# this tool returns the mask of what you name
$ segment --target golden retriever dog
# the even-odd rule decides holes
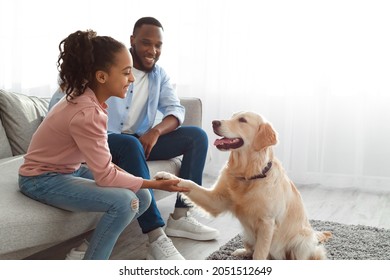
[[[190,188],[190,191],[184,194],[190,201],[215,217],[224,212],[231,212],[242,224],[244,231],[244,248],[236,250],[232,255],[250,257],[254,259],[292,259],[309,260],[326,259],[326,251],[322,243],[331,237],[331,232],[320,232],[313,230],[308,219],[300,193],[286,173],[281,163],[274,155],[273,146],[277,144],[277,136],[272,126],[261,116],[252,112],[241,112],[234,114],[229,120],[220,120],[212,122],[214,133],[223,138],[216,140],[214,144],[218,150],[230,152],[229,158],[213,187],[209,188],[204,188],[189,180],[182,179],[179,185]],[[167,179],[175,177],[174,175],[164,172],[158,172],[154,178],[159,179]]]

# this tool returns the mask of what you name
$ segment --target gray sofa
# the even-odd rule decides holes
[[[23,195],[18,189],[18,169],[23,161],[23,156],[26,152],[33,133],[37,128],[47,113],[49,98],[41,98],[0,90],[0,259],[22,259],[43,250],[89,231],[94,228],[101,214],[95,213],[74,213],[55,208],[35,201]],[[181,102],[186,109],[185,125],[192,125],[201,126],[202,106],[200,99],[196,98],[181,98]],[[181,164],[180,157],[171,160],[155,161],[149,161],[148,165],[152,176],[158,171],[166,171],[177,174]],[[156,192],[156,200],[160,199],[171,193],[163,192]]]

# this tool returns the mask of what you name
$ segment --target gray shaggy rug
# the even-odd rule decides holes
[[[360,225],[348,225],[334,222],[314,220],[310,220],[313,228],[320,231],[331,231],[333,235],[331,239],[324,244],[327,251],[328,258],[332,260],[390,260],[390,230]],[[242,248],[243,244],[240,235],[237,235],[226,244],[206,258],[208,260],[236,260],[241,258],[231,256],[231,253],[238,248]]]

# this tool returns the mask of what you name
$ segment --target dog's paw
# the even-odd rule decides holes
[[[191,180],[181,179],[180,183],[178,185],[181,187],[185,187],[190,189],[191,190],[192,190],[199,187],[196,183]]]
[[[194,182],[190,180],[182,179],[173,174],[168,172],[160,171],[159,173],[158,171],[154,177],[155,180],[166,180],[175,179],[179,179],[180,181],[177,186],[189,188],[191,190],[198,187],[198,185]]]
[[[251,257],[252,255],[253,254],[244,248],[238,248],[240,249],[236,249],[232,254],[232,256],[241,257]]]
[[[322,231],[324,232],[319,231],[315,231],[316,236],[319,243],[323,243],[327,242],[331,237],[332,239],[332,232],[328,231]]]
[[[155,180],[166,180],[175,179],[179,179],[179,177],[178,177],[173,174],[167,172],[161,171],[159,172],[157,172],[154,177]]]

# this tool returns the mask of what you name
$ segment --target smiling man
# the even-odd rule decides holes
[[[109,133],[108,140],[113,162],[133,175],[149,179],[150,176],[146,160],[163,160],[182,155],[182,164],[179,177],[192,180],[201,185],[208,146],[207,134],[200,127],[190,126],[182,126],[185,111],[178,98],[168,76],[162,67],[156,64],[161,54],[163,43],[163,27],[157,19],[150,17],[139,18],[134,26],[133,33],[130,38],[131,46],[130,51],[133,57],[134,64],[133,73],[135,77],[135,81],[130,87],[125,99],[114,98],[108,99],[108,127]],[[168,219],[165,233],[163,229],[165,224],[157,207],[156,202],[151,191],[153,199],[150,207],[138,220],[143,232],[148,235],[150,244],[147,259],[184,259],[167,236],[181,237],[197,240],[213,240],[220,234],[217,230],[201,224],[192,216],[188,214],[189,207],[178,194],[174,210]],[[159,110],[163,114],[163,120],[154,126],[156,115]]]

